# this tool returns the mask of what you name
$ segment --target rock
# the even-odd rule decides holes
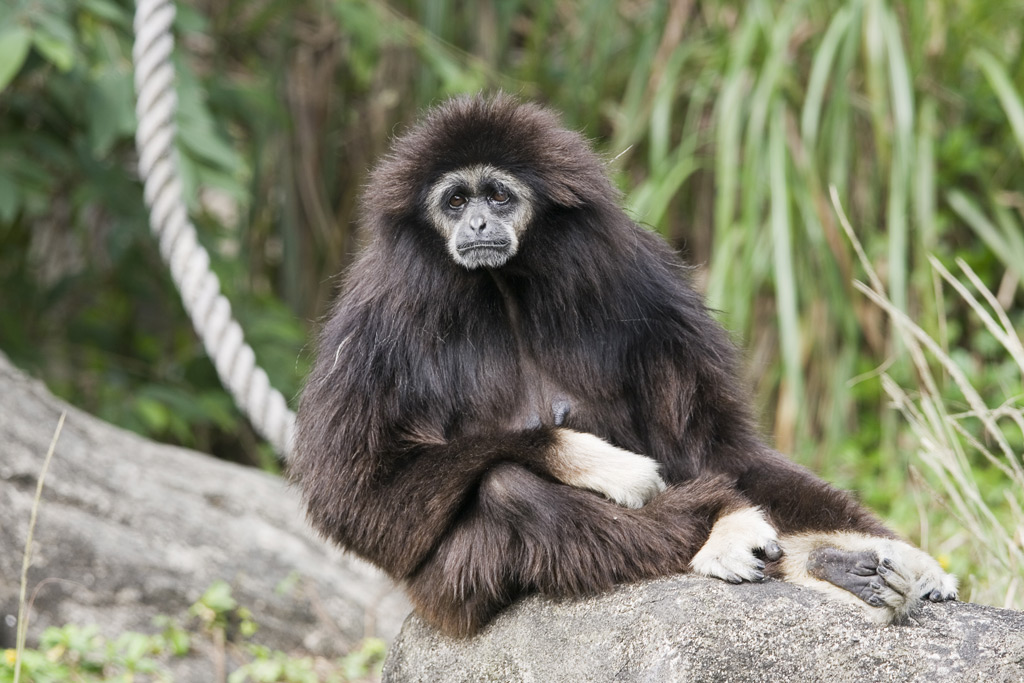
[[[103,422],[57,400],[39,383],[24,376],[0,353],[0,555],[0,648],[13,646],[10,618],[16,615],[23,553],[32,502],[45,455],[62,409],[69,412],[46,479],[38,515],[28,588],[32,601],[29,643],[48,625],[97,624],[104,635],[115,636],[125,630],[153,632],[152,617],[163,614],[187,621],[186,610],[217,579],[228,581],[239,604],[251,609],[260,627],[254,640],[283,651],[303,650],[326,656],[341,654],[369,633],[391,639],[409,610],[407,601],[381,573],[363,562],[343,554],[317,539],[304,520],[297,494],[282,479],[180,448],[157,444]],[[213,680],[208,674],[183,680]],[[286,584],[293,588],[282,593],[276,589]]]
[[[777,581],[736,585],[694,576],[676,576],[617,588],[610,593],[579,601],[555,601],[534,596],[511,607],[473,639],[458,640],[442,636],[416,616],[409,617],[388,656],[384,670],[384,682],[511,681],[666,682],[699,681],[918,681],[932,683],[937,681],[1024,682],[1024,613],[964,603],[927,604],[909,625],[877,627],[854,608],[829,601],[812,590]]]

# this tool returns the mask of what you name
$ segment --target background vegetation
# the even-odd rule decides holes
[[[251,342],[276,386],[294,397],[309,364],[308,339],[359,243],[352,210],[365,172],[396,129],[447,94],[500,88],[549,103],[604,151],[632,214],[684,250],[720,319],[745,349],[766,432],[780,448],[842,486],[860,491],[869,504],[964,575],[968,598],[1024,608],[1024,514],[1020,511],[1024,353],[1020,351],[1024,209],[1024,5],[1016,0],[889,2],[882,0],[646,0],[427,2],[368,0],[188,0],[177,7],[180,149],[194,219]],[[197,343],[149,234],[135,167],[130,0],[12,0],[0,7],[0,347],[58,393],[105,419],[154,437],[271,468],[277,463],[239,416]],[[860,262],[828,193],[831,186],[865,252]],[[854,288],[871,270],[877,302]]]

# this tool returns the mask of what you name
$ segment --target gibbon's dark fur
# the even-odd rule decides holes
[[[453,100],[434,109],[419,126],[395,141],[390,155],[373,172],[362,199],[362,226],[370,240],[346,278],[345,288],[320,336],[318,358],[301,400],[293,474],[301,485],[311,521],[321,533],[402,581],[421,616],[450,634],[471,634],[519,595],[533,590],[558,597],[591,594],[620,582],[684,572],[721,514],[758,504],[779,533],[850,530],[890,538],[892,534],[854,500],[773,451],[759,439],[748,409],[751,400],[736,379],[736,353],[723,329],[711,318],[675,253],[661,239],[628,219],[599,159],[581,135],[563,129],[554,113],[499,95]],[[515,257],[498,270],[468,270],[454,263],[423,207],[429,186],[446,171],[482,164],[508,171],[529,185],[536,197],[534,217]],[[533,410],[560,397],[570,401],[563,425],[657,460],[668,489],[640,509],[626,509],[592,492],[557,483],[548,466],[557,414]]]

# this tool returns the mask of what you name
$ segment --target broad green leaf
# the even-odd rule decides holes
[[[28,29],[20,26],[15,26],[0,33],[0,93],[4,90],[18,72],[26,59],[32,40],[32,35]]]
[[[83,10],[89,12],[98,17],[118,26],[130,28],[131,24],[130,15],[121,7],[109,0],[80,0]]]
[[[130,136],[133,132],[135,125],[133,85],[129,73],[112,67],[105,70],[94,79],[94,86],[88,93],[88,102],[89,140],[91,149],[99,157],[105,156],[120,137]]]
[[[170,420],[170,415],[166,406],[155,400],[143,397],[136,400],[135,405],[135,412],[145,425],[147,429],[154,433],[162,432],[167,426]]]

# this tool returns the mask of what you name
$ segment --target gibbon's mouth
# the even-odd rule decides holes
[[[511,240],[504,240],[482,241],[476,241],[459,245],[456,248],[457,252],[464,255],[478,250],[497,251],[507,251],[511,244]]]
[[[504,265],[516,252],[515,246],[511,240],[494,240],[492,241],[477,241],[466,243],[456,246],[453,254],[454,260],[467,269],[486,268],[498,268]]]

